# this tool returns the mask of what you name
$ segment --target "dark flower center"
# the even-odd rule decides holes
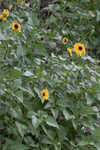
[[[67,39],[65,39],[64,42],[67,42]]]
[[[82,48],[83,47],[79,46],[79,50],[82,50]]]
[[[43,96],[45,96],[45,93],[43,93]]]
[[[0,22],[2,22],[2,19],[0,19]]]
[[[14,29],[18,29],[18,25],[16,23],[14,27],[16,28]]]
[[[41,37],[40,40],[43,40],[45,38]]]

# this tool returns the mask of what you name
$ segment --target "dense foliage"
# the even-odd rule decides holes
[[[99,59],[100,42],[100,0],[53,0],[48,2],[37,0],[28,0],[30,1],[20,0],[16,1],[10,0],[12,1],[6,1],[1,3],[0,26],[0,150],[100,150],[100,64],[99,60],[94,59],[93,57],[98,56]]]

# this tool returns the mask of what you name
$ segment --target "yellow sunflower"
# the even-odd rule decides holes
[[[86,53],[86,50],[84,44],[79,43],[75,43],[74,46],[74,51],[77,55],[81,56]]]
[[[69,48],[67,48],[67,51],[72,58],[72,50]]]
[[[6,16],[5,18],[1,13],[0,16],[0,22],[5,21],[7,20]]]
[[[43,89],[41,93],[41,95],[44,100],[48,100],[49,96],[49,93],[47,89]]]
[[[14,30],[16,30],[20,32],[21,30],[21,26],[18,22],[14,22],[11,24],[12,30],[16,31]]]
[[[62,43],[65,44],[68,42],[68,38],[64,37],[62,40]]]
[[[2,14],[4,17],[8,17],[9,16],[9,12],[8,9],[4,9],[2,13]]]

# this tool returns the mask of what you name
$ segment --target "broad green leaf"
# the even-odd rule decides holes
[[[33,73],[29,71],[26,71],[26,73],[25,71],[23,75],[27,77],[33,76]]]
[[[12,70],[11,75],[13,77],[17,77],[21,76],[22,73],[21,72],[20,68],[16,67]]]
[[[8,147],[10,148],[6,150],[28,150],[29,148],[23,144],[18,144],[16,145],[12,143],[13,144]]]
[[[56,119],[58,115],[58,110],[56,109],[51,109],[51,111],[53,115],[54,118]]]
[[[55,150],[61,150],[61,143],[59,141],[55,146]]]
[[[21,123],[16,121],[15,123],[19,133],[21,136],[23,138],[27,128],[24,124]]]
[[[69,119],[76,118],[74,116],[68,113],[68,111],[64,109],[63,112],[64,116],[66,120],[71,120]]]
[[[24,52],[23,48],[20,42],[19,43],[17,49],[17,56],[18,58],[25,55]]]
[[[22,103],[23,103],[23,92],[21,91],[17,91],[14,93],[14,97],[15,95],[17,99]]]
[[[32,116],[32,124],[35,129],[38,128],[39,125],[41,121],[35,116]]]
[[[49,139],[54,140],[56,136],[56,133],[53,131],[49,129],[46,129],[43,125],[42,127],[43,129]]]
[[[48,120],[47,118],[46,123],[50,126],[57,128],[59,128],[59,127],[56,121],[53,117],[49,116],[48,115]]]
[[[97,21],[100,21],[100,11],[97,10]]]

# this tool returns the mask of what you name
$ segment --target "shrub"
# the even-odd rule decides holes
[[[40,9],[40,1],[32,1],[32,0],[25,3],[20,1],[12,2],[13,7],[9,12],[6,22],[1,19],[0,30],[0,83],[0,150],[52,150],[95,150],[100,150],[100,144],[99,140],[100,136],[100,118],[99,114],[100,93],[99,95],[100,87],[100,76],[99,61],[94,59],[88,55],[87,48],[92,50],[91,47],[93,43],[89,42],[93,39],[99,38],[96,30],[92,30],[90,28],[100,30],[95,26],[98,26],[99,21],[99,6],[97,11],[95,6],[98,6],[99,2],[94,0],[82,1],[74,0],[66,2],[65,0],[59,1],[56,0],[51,2],[47,7]],[[75,43],[83,47],[83,53],[78,53],[78,47],[76,51],[73,49]],[[47,16],[43,19],[40,13],[45,8],[48,12]],[[64,38],[68,40],[63,41]],[[94,46],[96,49],[96,42]]]

